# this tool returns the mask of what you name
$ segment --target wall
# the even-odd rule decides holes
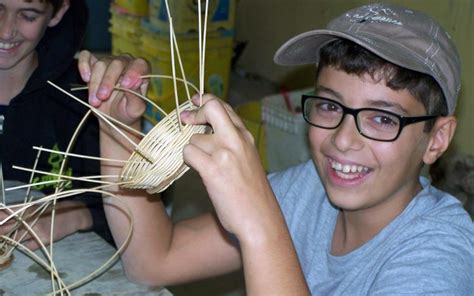
[[[354,0],[240,0],[238,5],[236,29],[237,40],[248,40],[248,46],[239,60],[239,66],[250,72],[255,72],[269,79],[297,88],[311,85],[314,75],[312,66],[300,67],[283,67],[273,64],[273,54],[282,43],[292,36],[305,31],[324,27],[329,20],[352,8],[372,1]],[[462,90],[458,105],[457,112],[459,123],[457,133],[454,140],[454,148],[460,152],[474,154],[474,119],[474,78],[474,0],[393,0],[388,2],[400,4],[413,9],[421,10],[437,19],[451,35],[459,50],[463,66],[462,75]]]

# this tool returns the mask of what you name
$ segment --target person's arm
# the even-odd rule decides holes
[[[125,190],[117,187],[112,190],[126,203],[133,216],[134,226],[132,237],[122,255],[124,266],[129,278],[150,284],[168,285],[216,275],[236,269],[243,263],[248,294],[267,295],[300,295],[309,294],[300,266],[281,212],[261,166],[251,135],[231,108],[212,96],[206,96],[203,107],[196,112],[182,114],[182,120],[188,124],[210,124],[215,132],[210,135],[194,135],[183,153],[186,162],[200,173],[218,216],[208,214],[173,225],[157,196],[149,196],[143,191]],[[109,100],[89,100],[92,104],[130,126],[140,129],[138,117],[142,114],[136,111],[144,108],[142,101],[132,96],[120,94]],[[134,148],[113,130],[101,122],[101,157],[127,160]],[[129,222],[117,199],[106,196],[104,200],[107,219],[118,247],[125,241]],[[135,85],[139,85],[138,74],[147,71],[141,63],[128,64],[124,79]],[[115,163],[102,162],[103,175],[118,175],[122,169]],[[228,232],[233,233],[239,242],[239,250],[229,237]]]
[[[81,201],[67,200],[56,203],[53,241],[59,240],[78,231],[89,229],[92,225],[92,218],[88,208]],[[52,218],[51,207],[46,212],[42,214],[32,228],[42,243],[49,246],[50,240]],[[40,247],[40,243],[28,232],[23,236],[26,230],[22,225],[16,238],[24,237],[20,242],[30,249],[34,250]],[[7,223],[1,226],[0,227],[0,236],[8,233],[16,220],[12,219]],[[0,211],[0,221],[7,217],[10,214],[4,211]],[[38,207],[32,207],[26,212],[24,217],[27,217],[29,213],[31,213]],[[28,224],[32,222],[32,219],[27,219]]]
[[[189,281],[229,272],[240,267],[240,252],[212,214],[205,215],[173,225],[170,220],[158,195],[150,196],[143,191],[127,190],[118,187],[107,189],[119,196],[133,215],[133,235],[121,257],[125,271],[130,279],[151,285],[165,285]],[[90,95],[89,100],[90,104],[111,115],[135,129],[140,130],[140,117],[144,109],[144,101],[128,93],[121,93],[108,99],[116,82],[120,80],[123,86],[143,92],[140,76],[150,70],[143,60],[133,60],[129,57],[122,57],[121,63],[110,65],[107,60],[99,62],[87,52],[82,52],[79,56],[79,66],[83,78],[89,83]],[[105,123],[100,120],[100,137],[101,157],[128,160],[133,147]],[[109,225],[118,248],[124,243],[130,222],[124,212],[123,205],[118,199],[104,196],[104,207]],[[109,163],[103,162],[101,168],[102,175],[119,175],[122,167],[115,162]],[[96,91],[102,88],[103,94]],[[134,138],[137,143],[139,138]]]
[[[264,172],[254,143],[254,139],[231,107],[211,95],[204,95],[203,106],[196,111],[183,114],[183,122],[187,124],[210,124],[215,132],[210,135],[197,135],[191,138],[191,142],[184,150],[184,160],[200,173],[220,221],[226,230],[235,234],[240,243],[247,291],[251,295],[309,295],[308,289],[282,213]],[[195,96],[193,100],[195,104],[199,104],[199,97]]]
[[[87,208],[88,216],[90,216],[90,227],[78,229],[79,232],[94,232],[107,242],[113,246],[115,246],[113,239],[106,220],[101,195],[97,194],[85,193],[78,196],[73,196],[72,200],[80,203]]]

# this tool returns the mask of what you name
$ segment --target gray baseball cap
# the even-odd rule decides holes
[[[318,63],[320,49],[333,40],[341,38],[351,40],[382,58],[392,63],[402,67],[430,75],[439,83],[445,96],[449,114],[453,114],[460,88],[461,65],[459,55],[455,46],[449,35],[436,21],[421,12],[390,4],[370,4],[353,9],[334,19],[328,24],[326,29],[314,30],[300,34],[290,39],[279,48],[274,57],[276,63],[282,65],[298,65]]]

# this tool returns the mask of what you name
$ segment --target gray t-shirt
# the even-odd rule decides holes
[[[330,249],[335,223],[338,212],[329,202],[312,161],[303,164],[269,176],[272,187],[278,199],[290,231],[308,285],[313,295],[390,295],[407,294],[474,295],[474,225],[470,217],[455,198],[432,187],[427,179],[421,178],[423,189],[412,201],[402,213],[367,243],[355,250],[343,256],[331,256]]]

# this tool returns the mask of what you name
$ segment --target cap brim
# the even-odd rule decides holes
[[[429,74],[433,71],[424,62],[421,57],[419,57],[406,48],[402,48],[400,44],[392,41],[388,35],[386,39],[382,39],[378,36],[369,36],[365,37],[364,35],[353,36],[349,34],[331,30],[322,29],[306,32],[298,35],[285,42],[276,52],[274,58],[274,62],[281,65],[301,65],[318,63],[320,49],[332,41],[340,38],[347,39],[367,49],[373,53],[390,62],[408,69]]]
[[[301,65],[317,63],[319,58],[319,50],[325,45],[338,38],[332,31],[324,30],[315,30],[300,34],[290,39],[281,46],[274,55],[274,62],[281,65]]]

